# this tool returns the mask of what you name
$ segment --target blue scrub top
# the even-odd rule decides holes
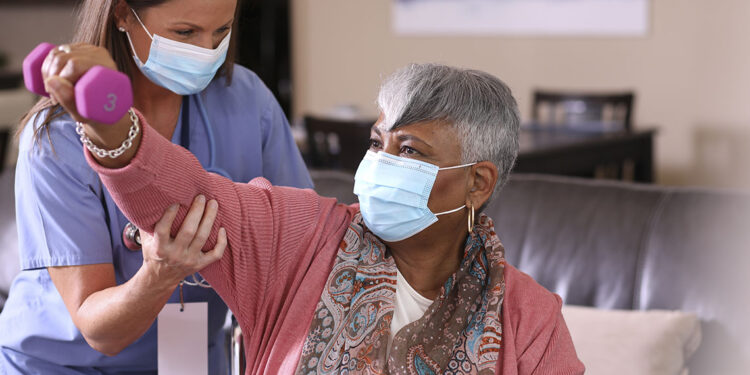
[[[13,282],[7,302],[0,316],[0,374],[32,373],[59,374],[157,374],[157,337],[156,323],[139,339],[116,356],[108,357],[92,349],[75,326],[45,267],[113,263],[118,286],[130,279],[143,264],[142,252],[127,250],[122,241],[122,232],[128,221],[116,206],[96,174],[86,163],[73,121],[67,114],[50,125],[51,147],[44,132],[39,143],[32,141],[32,126],[26,126],[21,137],[15,189],[21,265],[23,270]],[[215,166],[226,172],[234,181],[245,182],[262,175],[274,184],[307,188],[313,185],[293,139],[285,116],[274,97],[255,74],[236,64],[231,86],[227,86],[223,78],[216,79],[200,95],[214,133],[215,143]],[[184,286],[185,302],[209,301],[209,374],[227,373],[228,356],[224,349],[223,326],[228,309],[212,289]],[[190,151],[208,168],[209,147],[197,97],[190,97],[189,118]],[[172,141],[179,144],[182,124],[180,119]],[[179,296],[176,290],[168,302],[179,303]]]

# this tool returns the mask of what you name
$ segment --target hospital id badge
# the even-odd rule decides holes
[[[158,316],[157,325],[158,347],[158,375],[165,375],[179,374],[184,375],[203,375],[208,374],[208,302],[195,302],[193,303],[184,303],[184,310],[179,303],[167,303]]]

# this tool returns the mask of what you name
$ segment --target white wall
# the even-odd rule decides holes
[[[658,126],[659,132],[656,148],[657,176],[660,183],[737,187],[750,187],[748,168],[750,139],[750,105],[744,104],[750,95],[750,3],[745,0],[652,0],[651,34],[642,38],[502,37],[403,37],[392,33],[390,22],[391,0],[293,0],[293,57],[295,117],[310,113],[323,113],[340,104],[353,104],[363,108],[368,115],[375,115],[374,100],[381,77],[408,63],[433,61],[485,70],[498,76],[512,87],[524,116],[529,116],[533,88],[596,90],[634,89],[637,94],[635,123],[642,127]]]

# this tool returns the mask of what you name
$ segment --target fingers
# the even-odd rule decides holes
[[[227,234],[225,229],[223,227],[219,229],[217,241],[215,247],[211,250],[202,254],[201,262],[203,263],[201,269],[218,260],[222,258],[226,248],[228,244]]]
[[[42,64],[42,76],[45,81],[50,77],[57,75],[62,68],[65,64],[70,54],[64,52],[58,48],[53,48],[48,54]]]
[[[214,200],[210,200],[207,205],[199,226],[197,231],[189,247],[191,251],[200,251],[205,244],[211,232],[218,210],[218,203]]]
[[[156,224],[154,230],[154,235],[158,241],[166,241],[165,243],[171,240],[171,228],[178,212],[179,206],[178,204],[174,204],[167,209],[164,213],[162,217]],[[143,231],[140,235],[143,236]]]
[[[61,105],[74,119],[78,120],[80,117],[77,111],[74,87],[71,82],[58,76],[53,76],[46,79],[45,82],[46,89],[53,101],[54,102]]]
[[[41,71],[46,90],[55,104],[59,103],[77,121],[84,120],[78,113],[75,106],[75,99],[73,87],[83,75],[93,67],[100,65],[112,69],[116,69],[116,65],[107,50],[101,47],[81,43],[60,46],[51,50],[43,62]]]
[[[198,195],[194,200],[175,238],[175,244],[182,248],[188,248],[196,234],[204,213],[206,205],[206,198],[202,195]]]
[[[76,82],[91,68],[98,64],[84,56],[69,56],[64,64],[56,74],[70,82]]]

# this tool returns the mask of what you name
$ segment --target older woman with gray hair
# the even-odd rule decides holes
[[[431,64],[407,66],[394,74],[383,84],[378,99],[381,115],[372,128],[370,147],[357,170],[354,189],[361,203],[347,206],[308,190],[273,186],[262,177],[242,185],[205,171],[191,154],[156,134],[141,115],[134,121],[143,126],[132,147],[117,158],[101,157],[87,151],[85,155],[125,214],[137,225],[149,233],[143,261],[159,262],[165,271],[157,276],[174,287],[187,275],[199,270],[234,312],[243,331],[248,374],[272,373],[323,374],[355,373],[368,374],[581,374],[585,370],[577,356],[560,310],[562,300],[504,261],[504,250],[489,217],[480,213],[507,179],[518,151],[519,116],[516,103],[505,83],[486,73]],[[133,123],[127,117],[114,127],[84,123],[85,134],[96,144],[113,147],[126,138]],[[73,104],[60,94],[63,105]]]

